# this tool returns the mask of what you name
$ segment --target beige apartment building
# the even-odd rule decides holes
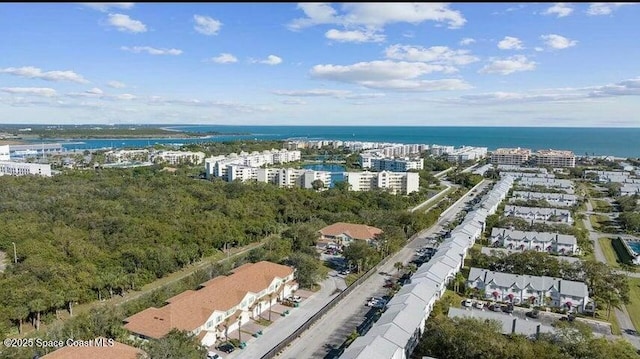
[[[541,150],[537,151],[535,155],[536,161],[536,165],[539,166],[566,167],[575,167],[575,156],[572,151],[558,150],[549,149],[547,150]]]
[[[530,159],[531,153],[531,149],[521,148],[499,148],[491,154],[491,163],[498,165],[518,165],[522,164],[526,162]]]

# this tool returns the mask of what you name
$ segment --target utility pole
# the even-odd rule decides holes
[[[16,246],[15,242],[12,242],[14,251],[14,263],[17,264],[17,255]]]

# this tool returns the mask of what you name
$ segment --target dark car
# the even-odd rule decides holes
[[[489,310],[497,312],[500,312],[501,310],[501,309],[500,305],[494,304],[489,306]]]
[[[235,346],[233,344],[229,343],[224,343],[217,347],[217,349],[225,353],[230,353],[234,351],[235,350]]]
[[[513,305],[506,305],[501,308],[503,312],[508,313],[513,313],[514,309]]]
[[[571,314],[569,314],[569,315],[561,317],[560,320],[561,321],[573,322],[575,319],[575,315]]]
[[[538,310],[534,310],[526,313],[526,316],[531,318],[536,319],[539,317],[539,312]]]

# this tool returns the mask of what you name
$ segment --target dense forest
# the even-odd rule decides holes
[[[284,233],[291,226],[307,222],[328,224],[339,221],[370,224],[409,236],[431,221],[426,214],[409,213],[406,209],[425,199],[417,195],[405,197],[391,195],[385,192],[352,192],[336,189],[320,192],[301,189],[282,189],[268,184],[211,182],[168,173],[154,167],[122,170],[76,171],[49,178],[21,177],[0,177],[0,247],[11,261],[5,272],[0,274],[0,336],[12,327],[16,328],[29,319],[37,328],[43,316],[51,317],[60,310],[72,311],[73,305],[134,289],[219,251],[227,244],[237,246],[260,241],[269,235]],[[13,264],[13,247],[15,243],[17,264]]]

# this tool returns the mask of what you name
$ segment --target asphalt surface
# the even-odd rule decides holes
[[[436,225],[422,231],[410,242],[385,263],[378,271],[356,288],[338,304],[281,353],[278,358],[294,359],[305,358],[330,358],[350,334],[363,322],[370,308],[365,306],[367,299],[373,296],[382,296],[387,293],[387,289],[383,287],[386,278],[398,271],[394,268],[394,263],[399,262],[406,264],[415,258],[416,250],[429,245],[428,238],[433,237],[466,206],[465,200],[455,203],[452,209],[443,216]],[[488,185],[489,181],[483,181],[478,188],[478,192]],[[463,198],[469,199],[476,194],[469,192]]]

